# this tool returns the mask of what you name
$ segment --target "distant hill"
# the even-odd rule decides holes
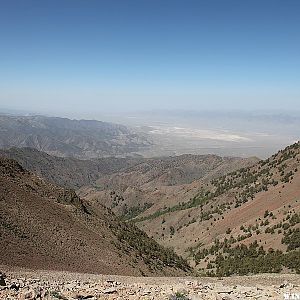
[[[244,159],[238,158],[224,158],[213,155],[185,155],[169,157],[157,158],[125,157],[127,158],[109,157],[96,159],[84,160],[66,157],[57,157],[35,149],[26,147],[27,148],[12,148],[4,150],[0,150],[0,156],[17,160],[23,167],[39,175],[52,183],[62,186],[76,189],[87,186],[96,186],[98,191],[102,185],[106,190],[115,190],[123,193],[126,186],[138,187],[145,185],[156,188],[160,186],[174,186],[192,182],[195,180],[208,176],[217,177],[225,174],[243,165],[247,166],[259,160],[255,158]]]
[[[133,275],[153,275],[157,276],[166,275],[185,275],[190,269],[186,262],[172,251],[163,248],[132,224],[128,224],[118,220],[110,210],[99,204],[94,206],[79,198],[73,190],[64,189],[49,183],[32,173],[26,170],[14,160],[0,158],[0,233],[1,239],[0,244],[1,250],[0,265],[28,267],[32,269],[49,269],[108,274]]]
[[[188,200],[196,192],[198,187],[206,180],[219,177],[243,166],[247,167],[257,162],[258,158],[253,158],[245,159],[233,157],[221,157],[214,155],[181,155],[172,157],[142,159],[136,164],[120,171],[100,177],[95,183],[90,186],[80,188],[79,193],[84,197],[93,201],[99,201],[113,209],[113,211],[127,218],[131,218],[142,213],[146,214],[168,205],[174,204],[180,201]]]
[[[16,116],[0,115],[0,148],[5,149],[13,147],[31,147],[48,153],[56,156],[67,157],[72,157],[84,159],[95,158],[118,155],[124,156],[148,147],[151,143],[144,135],[136,133],[122,125],[115,124],[92,120],[72,120],[65,118],[38,116]]]
[[[111,157],[88,160],[81,160],[74,158],[53,156],[33,148],[12,148],[5,150],[0,150],[0,156],[16,160],[26,169],[27,169],[42,177],[52,183],[64,187],[77,189],[77,188],[91,184],[102,176],[117,172],[139,163],[142,159],[138,158],[119,158]]]

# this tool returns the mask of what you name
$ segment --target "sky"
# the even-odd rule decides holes
[[[300,110],[300,1],[296,0],[205,0],[102,0],[25,0],[0,0],[0,109],[23,109],[41,112],[57,112],[72,111],[79,114],[90,111],[125,111],[167,109],[201,110],[206,109],[281,110],[285,109]]]

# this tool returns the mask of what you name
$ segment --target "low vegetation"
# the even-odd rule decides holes
[[[211,276],[220,276],[241,275],[261,273],[277,273],[286,268],[300,274],[300,229],[296,228],[300,221],[300,214],[296,213],[287,215],[284,219],[270,227],[265,227],[269,224],[268,218],[275,217],[272,212],[266,211],[264,215],[265,221],[255,225],[247,226],[241,225],[240,230],[246,234],[235,237],[225,238],[221,241],[216,238],[211,247],[206,248],[201,245],[189,249],[191,255],[197,264],[207,260],[207,268],[205,274]],[[256,240],[248,246],[242,243],[242,241],[251,237],[254,235],[258,236],[262,230],[261,226],[266,228],[264,234],[275,234],[275,230],[279,233],[283,232],[282,244],[287,246],[286,252],[270,248],[266,251],[262,245]],[[231,231],[229,227],[225,233],[230,235]],[[211,257],[210,261],[207,257]],[[202,249],[198,250],[199,246]]]
[[[189,300],[190,298],[188,297],[186,292],[176,292],[175,294],[170,296],[169,299],[170,300]]]
[[[187,272],[191,271],[191,267],[188,264],[186,260],[179,256],[171,249],[162,247],[162,246],[152,239],[149,238],[146,233],[137,228],[134,223],[130,222],[125,223],[117,221],[111,225],[111,229],[117,237],[119,242],[116,246],[123,248],[124,251],[128,253],[134,252],[139,257],[147,264],[150,270],[162,270],[163,266],[174,267],[183,270]]]

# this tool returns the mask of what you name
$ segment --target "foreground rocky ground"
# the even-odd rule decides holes
[[[50,271],[33,271],[22,269],[9,268],[1,266],[1,272],[6,275],[0,275],[0,300],[17,299],[23,300],[44,299],[54,300],[89,299],[93,300],[104,299],[125,299],[130,300],[141,299],[158,300],[162,299],[179,300],[184,300],[188,299],[195,300],[202,299],[215,300],[254,299],[262,300],[269,299],[300,299],[300,275],[288,275],[268,274],[252,276],[223,278],[193,278],[189,277],[183,278],[172,278],[168,277],[164,278],[129,277],[73,273]]]

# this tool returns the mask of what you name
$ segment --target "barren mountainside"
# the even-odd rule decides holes
[[[0,265],[28,267],[35,269],[49,269],[108,274],[135,275],[181,275],[190,270],[186,262],[171,251],[163,248],[132,224],[122,222],[108,209],[101,205],[92,206],[87,202],[79,198],[73,190],[63,189],[47,182],[34,174],[29,172],[14,160],[0,158],[0,220],[1,250]]]

